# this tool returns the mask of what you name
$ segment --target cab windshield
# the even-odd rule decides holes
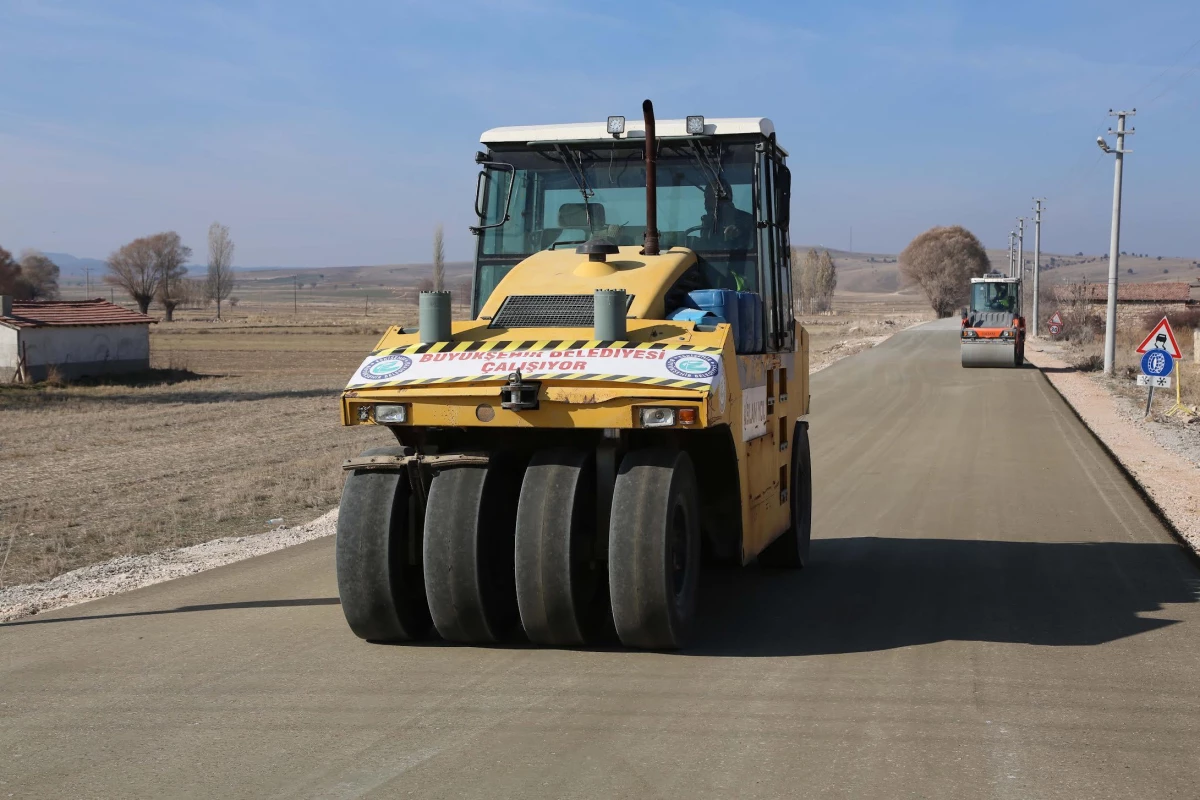
[[[999,311],[1010,312],[1015,310],[1016,298],[1015,284],[995,282],[981,282],[972,284],[972,291],[971,310],[978,312]]]
[[[480,200],[484,226],[501,222],[510,182],[512,195],[508,222],[483,230],[479,238],[477,302],[482,303],[509,269],[524,258],[540,250],[574,248],[590,238],[604,238],[618,245],[643,245],[646,224],[644,143],[620,140],[615,142],[549,143],[507,149],[496,147],[488,157],[513,169],[491,170]],[[755,144],[664,140],[660,142],[657,170],[657,220],[662,250],[684,245],[699,254],[702,268],[727,275],[735,271],[746,290],[756,290],[758,236],[754,210]]]

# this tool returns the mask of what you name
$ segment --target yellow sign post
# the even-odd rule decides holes
[[[1176,403],[1166,412],[1166,416],[1171,416],[1179,412],[1189,415],[1195,413],[1192,409],[1181,402],[1181,379],[1180,360],[1176,360],[1174,369],[1175,373],[1176,397]]]

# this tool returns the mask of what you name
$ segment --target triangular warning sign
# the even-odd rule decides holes
[[[1152,349],[1166,350],[1174,359],[1182,359],[1182,353],[1167,318],[1165,316],[1155,327],[1136,350],[1138,354],[1143,354]]]
[[[1063,322],[1059,312],[1056,311],[1050,319],[1048,324],[1059,325],[1063,325]]]

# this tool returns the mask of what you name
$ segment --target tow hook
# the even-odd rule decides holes
[[[505,409],[520,411],[525,410],[536,410],[539,406],[539,393],[540,381],[523,381],[520,371],[510,373],[508,383],[501,388],[501,407]]]

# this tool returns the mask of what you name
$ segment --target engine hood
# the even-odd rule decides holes
[[[508,296],[563,295],[592,295],[595,289],[623,289],[633,298],[627,316],[638,319],[663,319],[665,315],[665,295],[685,271],[697,262],[696,254],[688,248],[676,247],[655,256],[641,255],[637,246],[625,246],[602,262],[589,260],[587,256],[575,253],[573,248],[541,251],[520,262],[502,279],[480,311],[480,318],[493,318]]]

